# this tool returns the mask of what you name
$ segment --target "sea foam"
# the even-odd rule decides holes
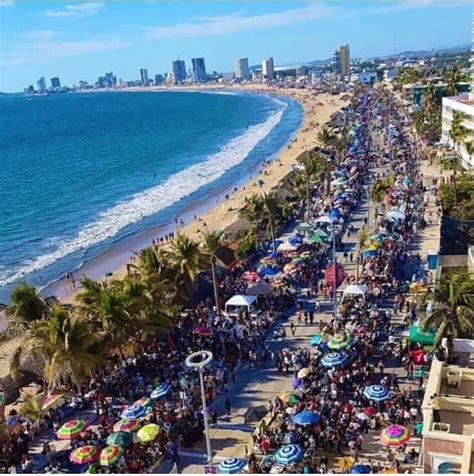
[[[170,176],[167,180],[156,186],[134,195],[128,200],[120,203],[100,213],[98,219],[83,227],[74,238],[65,241],[53,251],[25,262],[13,270],[8,272],[0,273],[0,286],[10,284],[23,278],[30,273],[40,270],[71,254],[87,249],[115,235],[124,228],[158,212],[172,205],[202,187],[215,181],[227,171],[245,159],[258,143],[265,138],[280,121],[287,106],[285,102],[272,98],[278,106],[277,111],[261,123],[251,126],[241,135],[229,141],[216,153],[208,157],[205,161],[191,166]]]

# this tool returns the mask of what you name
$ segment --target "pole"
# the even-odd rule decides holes
[[[206,442],[207,458],[208,465],[212,465],[212,455],[211,444],[209,435],[208,416],[207,417],[206,402],[204,388],[203,369],[200,367],[199,371],[202,402],[203,409],[204,425],[204,429]]]
[[[334,315],[334,319],[336,322],[337,318],[337,288],[336,283],[337,285],[336,264],[336,244],[335,229],[334,220],[332,223],[333,245],[333,263],[334,267],[333,269],[334,273],[333,280],[333,298],[334,310],[333,308]]]

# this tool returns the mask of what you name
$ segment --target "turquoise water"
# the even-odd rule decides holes
[[[23,279],[42,287],[107,251],[115,245],[148,228],[168,223],[193,203],[209,199],[215,191],[249,175],[259,163],[275,154],[289,139],[301,122],[301,107],[292,99],[251,94],[160,92],[111,92],[32,97],[0,97],[0,142],[2,146],[0,166],[0,301],[6,301],[10,288]]]

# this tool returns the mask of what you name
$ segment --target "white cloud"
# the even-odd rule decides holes
[[[27,64],[39,63],[59,59],[66,59],[75,56],[119,50],[130,47],[131,43],[123,41],[116,37],[111,37],[97,37],[86,40],[75,40],[59,41],[55,39],[41,39],[36,42],[29,42],[18,44],[9,51],[2,53],[1,67],[9,67]]]
[[[96,14],[103,8],[104,4],[102,3],[84,3],[80,4],[73,4],[65,5],[62,9],[56,10],[47,10],[42,13],[44,16],[53,17],[58,17],[83,18],[91,16]]]
[[[325,5],[311,4],[304,7],[286,10],[279,12],[251,16],[238,12],[230,15],[211,17],[201,17],[189,22],[184,22],[168,26],[150,28],[149,32],[149,36],[153,38],[164,39],[192,38],[196,37],[213,36],[217,36],[258,29],[286,26],[295,24],[308,22],[335,14],[340,8]]]
[[[14,6],[14,1],[12,0],[0,0],[0,7]]]

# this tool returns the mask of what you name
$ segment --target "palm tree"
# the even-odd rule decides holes
[[[472,161],[472,157],[474,154],[474,140],[469,140],[471,141],[466,141],[464,144],[465,147],[470,159],[470,161]]]
[[[85,378],[90,377],[100,369],[106,362],[102,337],[90,328],[90,324],[77,318],[68,310],[61,306],[57,306],[52,310],[50,319],[38,322],[32,327],[30,339],[32,343],[33,352],[42,356],[45,362],[44,372],[49,391],[58,388],[63,384],[73,384],[80,392],[81,384]]]
[[[462,80],[462,73],[458,65],[455,64],[447,71],[446,76],[446,94],[449,96],[455,96],[457,93],[457,83]]]
[[[223,232],[218,230],[212,231],[209,230],[203,233],[203,241],[205,252],[210,258],[211,271],[213,284],[214,296],[215,304],[218,315],[220,311],[219,290],[216,273],[216,253],[218,249],[222,246],[221,241],[222,236]]]
[[[311,221],[310,220],[311,204],[311,195],[310,184],[313,179],[319,176],[322,171],[324,167],[325,162],[325,158],[320,154],[316,155],[312,155],[308,150],[306,152],[301,160],[303,167],[305,179],[306,186],[307,218],[307,222]]]
[[[246,206],[239,211],[240,216],[255,227],[256,231],[259,229],[264,218],[265,213],[263,201],[261,196],[257,194],[253,194],[246,202]]]
[[[274,193],[264,193],[262,197],[264,207],[268,225],[272,241],[272,246],[273,252],[276,252],[275,233],[277,217],[278,217],[280,210],[276,196]]]
[[[322,146],[326,147],[330,145],[334,137],[334,135],[330,129],[328,127],[324,126],[319,131],[317,136],[318,140]]]
[[[358,245],[356,263],[356,283],[360,282],[359,281],[359,270],[362,252],[362,250],[366,247],[369,235],[369,232],[366,226],[367,225],[363,225],[360,231],[358,239]]]
[[[170,246],[169,255],[170,264],[172,265],[177,272],[177,277],[181,279],[187,292],[188,299],[192,296],[193,287],[197,276],[202,268],[202,254],[199,247],[199,243],[191,239],[184,234],[178,233],[177,237]]]
[[[437,330],[435,344],[438,344],[444,336],[449,335],[453,337],[466,338],[472,338],[474,335],[474,282],[468,271],[463,271],[445,274],[442,278],[433,295],[435,310],[423,320],[423,329],[426,330],[434,326]]]
[[[451,127],[449,133],[450,138],[453,142],[455,154],[458,153],[460,144],[464,142],[468,135],[468,130],[463,124],[463,122],[467,116],[461,111],[454,110],[452,116]],[[457,185],[457,162],[455,159],[453,162],[453,183],[455,206],[458,202]]]
[[[32,395],[26,394],[25,397],[25,401],[19,410],[19,414],[33,422],[36,422],[43,418],[44,412],[42,409],[42,406],[38,399]]]
[[[10,305],[5,308],[5,313],[9,322],[8,326],[13,333],[19,333],[24,332],[30,328],[34,322],[42,319],[46,317],[48,309],[47,305],[36,289],[25,282],[23,282],[11,292],[10,299]]]

